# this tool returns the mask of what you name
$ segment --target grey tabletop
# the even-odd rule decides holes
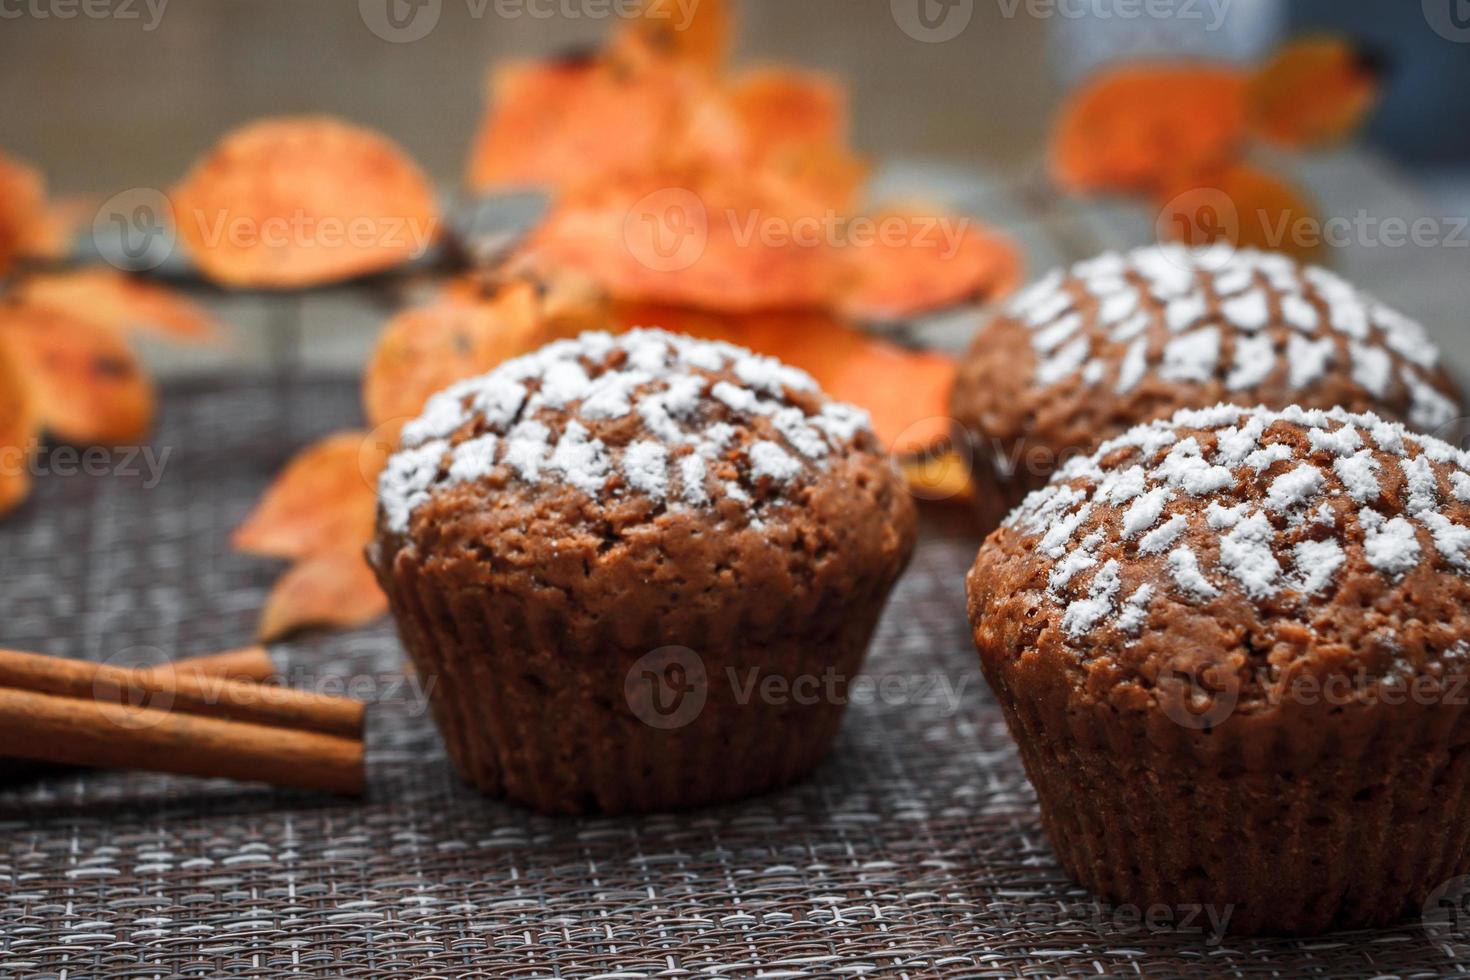
[[[625,819],[549,819],[479,797],[455,779],[389,626],[305,637],[274,650],[291,683],[310,688],[350,683],[371,701],[369,795],[362,802],[225,782],[120,773],[64,773],[0,787],[0,974],[20,976],[827,976],[865,973],[888,976],[1440,976],[1470,972],[1470,930],[1427,930],[1420,924],[1306,940],[1222,940],[1207,919],[1155,922],[1096,905],[1064,878],[1042,835],[1033,795],[975,661],[965,623],[961,580],[978,544],[961,511],[927,508],[921,546],[886,615],[866,670],[881,693],[852,706],[833,758],[801,786],[730,807]],[[320,434],[361,423],[355,375],[384,319],[429,284],[404,276],[301,294],[270,296],[190,288],[230,325],[227,345],[181,352],[151,346],[147,355],[167,380],[151,451],[162,472],[140,464],[104,477],[44,476],[33,499],[0,526],[0,646],[118,662],[203,652],[245,644],[280,565],[231,553],[227,536],[285,461]],[[947,169],[909,166],[880,174],[879,191],[911,189],[1004,226],[1026,247],[1033,269],[1149,239],[1151,221],[1143,209],[1056,201],[1027,180],[996,180]],[[1459,364],[1470,363],[1463,321],[1469,284],[1462,251],[1444,243],[1433,247],[1349,246],[1334,257],[1343,272],[1425,322]],[[1369,157],[1321,159],[1304,178],[1341,212],[1367,206],[1384,215],[1433,212]],[[921,323],[914,336],[944,347],[964,342],[976,312]]]

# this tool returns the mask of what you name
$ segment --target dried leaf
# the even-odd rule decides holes
[[[31,481],[28,461],[36,443],[39,421],[30,392],[5,345],[0,341],[0,514],[7,513],[22,502],[29,494]]]
[[[1024,260],[1013,242],[966,217],[904,210],[884,211],[864,220],[871,233],[858,237],[855,227],[847,253],[856,270],[854,291],[845,296],[843,309],[849,316],[871,320],[894,320],[963,303],[991,301],[1012,291],[1023,276]]]
[[[1129,65],[1099,76],[1073,95],[1062,111],[1051,139],[1051,170],[1055,180],[1065,189],[1078,193],[1152,191],[1184,177],[1217,168],[1235,157],[1246,134],[1246,75],[1228,67],[1157,64]]]
[[[860,406],[870,412],[876,434],[888,449],[903,455],[921,452],[949,435],[948,396],[957,369],[954,360],[942,354],[907,350],[847,326],[825,313],[772,313],[728,317],[701,311],[642,305],[623,305],[615,311],[619,327],[656,326],[707,339],[725,340],[777,358],[809,372],[831,397]]]
[[[614,41],[613,49],[625,54],[634,53],[690,66],[711,74],[719,72],[727,60],[731,43],[732,13],[728,0],[698,0],[694,4],[676,0],[642,0],[638,18],[633,19]]]
[[[30,391],[43,426],[62,440],[81,445],[130,445],[142,441],[151,426],[155,399],[153,387],[131,350],[113,329],[45,306],[0,306],[0,342],[6,344]]]
[[[14,296],[22,303],[51,307],[124,333],[136,331],[153,333],[179,340],[198,341],[215,339],[222,330],[216,320],[200,307],[167,288],[132,278],[112,269],[94,267],[61,273],[30,276],[17,285]]]
[[[1251,128],[1264,139],[1286,149],[1304,149],[1333,144],[1353,135],[1379,96],[1381,84],[1381,68],[1350,41],[1333,37],[1310,37],[1287,44],[1251,79],[1248,95]]]
[[[841,84],[825,74],[766,67],[745,72],[722,86],[706,89],[701,102],[693,108],[689,128],[682,141],[690,155],[707,164],[731,167],[759,166],[778,153],[794,149],[845,146],[848,125],[846,95]]]
[[[363,625],[383,615],[387,610],[387,601],[373,573],[360,552],[330,552],[308,558],[296,564],[275,584],[264,608],[258,630],[258,640],[263,643],[278,640],[307,627],[351,628]]]
[[[370,423],[385,438],[396,438],[397,427],[418,415],[430,395],[459,380],[483,374],[508,358],[531,351],[553,336],[538,312],[538,290],[532,282],[516,280],[488,291],[477,282],[466,280],[453,284],[428,305],[398,313],[385,327],[369,363],[363,383],[364,408]]]
[[[432,188],[419,168],[398,146],[376,132],[327,117],[292,117],[261,120],[229,133],[199,161],[171,197],[180,239],[206,276],[227,285],[278,288],[300,287],[339,281],[385,269],[422,255],[437,234],[438,218]]]
[[[347,431],[329,436],[299,453],[277,477],[247,519],[234,533],[233,545],[240,552],[287,558],[301,558],[333,551],[360,552],[373,536],[376,514],[376,475],[387,459],[387,448],[362,431]]]
[[[1248,165],[1238,164],[1206,177],[1167,188],[1158,227],[1162,235],[1197,246],[1225,240],[1237,246],[1286,252],[1301,258],[1312,258],[1322,247],[1321,224],[1315,215],[1315,209],[1303,194],[1280,177]]]
[[[59,230],[46,198],[45,180],[37,169],[0,153],[0,276],[4,275],[15,259],[22,257],[46,257],[54,251]]]
[[[615,298],[704,308],[728,312],[831,306],[850,271],[842,260],[830,230],[837,216],[767,174],[683,168],[635,175],[565,195],[529,241],[526,254],[536,267],[567,268],[588,276]]]
[[[901,468],[908,486],[913,494],[923,500],[964,502],[972,499],[975,491],[970,475],[970,467],[964,457],[952,448],[936,452],[927,452],[907,457],[901,461]]]
[[[666,66],[619,67],[601,56],[548,62],[522,62],[501,66],[492,73],[488,110],[472,151],[468,178],[471,188],[482,191],[543,187],[556,189],[602,180],[615,173],[652,167],[671,143],[682,121],[687,89],[694,81]]]

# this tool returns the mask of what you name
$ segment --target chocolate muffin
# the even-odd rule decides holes
[[[1135,428],[1064,466],[986,541],[968,578],[969,612],[985,674],[1002,707],[1040,801],[1042,818],[1058,858],[1075,880],[1109,901],[1147,906],[1208,904],[1239,933],[1307,933],[1377,924],[1417,910],[1435,886],[1470,869],[1470,454],[1371,414],[1291,408],[1281,412],[1218,406]]]
[[[807,773],[823,758],[841,723],[846,682],[858,671],[888,593],[912,554],[916,519],[913,503],[861,410],[826,399],[808,374],[737,347],[642,330],[615,337],[597,332],[557,343],[436,395],[404,435],[381,480],[378,536],[370,554],[410,656],[431,690],[432,707],[458,772],[480,789],[551,813],[647,811],[730,800],[783,785]]]
[[[977,334],[952,391],[951,412],[970,443],[981,523],[986,532],[1064,461],[1139,423],[1167,418],[1180,408],[1203,408],[1221,402],[1282,408],[1292,405],[1371,411],[1429,433],[1460,415],[1460,397],[1420,325],[1372,299],[1324,268],[1303,267],[1284,255],[1217,246],[1204,249],[1165,244],[1122,254],[1109,253],[1050,274],[1021,293]]]

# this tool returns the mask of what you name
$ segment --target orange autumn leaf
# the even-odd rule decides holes
[[[1352,135],[1380,95],[1381,69],[1351,42],[1335,37],[1311,37],[1287,43],[1250,81],[1248,99],[1251,128],[1265,140],[1288,149],[1303,149],[1332,144]]]
[[[901,460],[900,468],[911,491],[922,500],[963,502],[972,499],[975,491],[970,475],[970,467],[963,455],[952,449],[947,449],[940,451],[919,453]]]
[[[1321,247],[1320,223],[1309,200],[1283,178],[1246,164],[1237,164],[1215,174],[1166,188],[1159,223],[1160,235],[1197,246],[1225,240],[1239,247],[1281,251],[1306,259],[1318,253]]]
[[[367,432],[350,431],[333,434],[300,452],[275,480],[249,516],[234,532],[232,543],[238,552],[288,558],[300,558],[332,551],[360,551],[372,537],[376,515],[376,475],[386,461],[387,448],[373,441]]]
[[[885,211],[863,220],[873,234],[855,237],[846,251],[856,271],[854,290],[844,298],[844,312],[859,319],[892,320],[963,303],[991,301],[1012,291],[1023,277],[1024,261],[1017,247],[1009,239],[988,230],[970,218],[912,211]]]
[[[526,244],[526,255],[534,267],[567,268],[587,276],[617,299],[699,307],[727,312],[824,307],[833,303],[850,272],[840,258],[831,230],[836,214],[768,174],[721,171],[689,167],[648,172],[582,188],[563,197]]]
[[[764,68],[744,72],[721,86],[711,86],[692,110],[688,128],[677,151],[708,164],[728,167],[759,166],[781,150],[844,146],[848,124],[846,95],[842,85],[825,74],[778,68]]]
[[[520,62],[499,66],[492,74],[486,114],[472,152],[468,177],[469,186],[480,191],[545,187],[557,188],[600,179],[610,174],[652,166],[672,139],[682,117],[685,89],[692,81],[664,65],[622,66],[598,56],[545,62]]]
[[[20,504],[29,494],[31,481],[28,461],[37,439],[39,422],[30,392],[4,344],[0,342],[0,515],[8,512]]]
[[[640,52],[648,56],[694,67],[711,74],[716,73],[725,65],[730,49],[733,16],[729,0],[696,0],[692,2],[677,0],[642,0],[638,17],[631,20],[613,42],[614,50]]]
[[[63,223],[62,216],[47,200],[45,181],[40,171],[0,152],[0,277],[4,274],[15,259],[25,257],[52,257],[64,249],[69,228]]]
[[[1246,75],[1230,67],[1163,64],[1137,64],[1111,70],[1089,82],[1067,101],[1051,136],[1050,167],[1054,178],[1063,188],[1076,193],[1152,191],[1181,177],[1216,168],[1235,157],[1246,134]]]
[[[205,276],[227,285],[273,288],[295,288],[345,280],[389,268],[422,255],[438,233],[438,216],[432,188],[422,171],[396,144],[376,132],[325,116],[266,118],[230,132],[200,160],[171,195],[178,235]]]
[[[259,623],[257,637],[260,642],[276,641],[308,627],[352,628],[366,624],[387,612],[387,601],[371,569],[360,552],[342,552],[338,551],[308,557],[292,566],[276,583],[268,598]]]
[[[130,277],[114,269],[95,267],[60,273],[29,276],[17,285],[13,295],[22,303],[50,307],[122,332],[143,331],[181,340],[196,341],[212,339],[219,335],[220,327],[213,317],[200,307],[167,288]]]
[[[824,313],[773,313],[727,317],[702,311],[643,305],[622,305],[614,312],[618,327],[624,329],[640,326],[660,327],[706,339],[724,340],[779,359],[810,373],[830,397],[857,405],[870,413],[876,434],[888,449],[904,455],[923,451],[949,435],[948,394],[956,373],[955,361],[943,354],[907,350],[848,326]]]
[[[365,374],[363,386],[364,409],[370,423],[382,438],[392,441],[400,425],[419,414],[430,395],[459,380],[483,374],[505,360],[534,349],[551,337],[538,312],[536,285],[519,279],[484,293],[480,285],[467,280],[452,285],[426,306],[402,311],[389,321],[378,341]]]
[[[787,211],[795,214],[799,222],[804,214],[835,227],[853,213],[870,171],[867,161],[843,146],[794,145],[778,148],[759,164],[745,169],[745,180],[785,204]],[[737,207],[733,212],[737,221],[741,213]]]
[[[836,145],[844,142],[847,134],[848,116],[846,93],[839,82],[824,74],[783,68],[765,68],[747,71],[731,79],[728,86],[729,105],[745,131],[745,137],[754,155],[785,145],[800,144]]]
[[[153,386],[127,344],[112,329],[62,311],[40,306],[0,306],[0,342],[6,345],[29,390],[43,427],[61,439],[79,445],[125,445],[140,442],[151,427],[155,401]]]

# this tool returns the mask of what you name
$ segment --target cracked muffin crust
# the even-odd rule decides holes
[[[1370,414],[1293,408],[1281,411],[1218,406],[1135,428],[1068,464],[1006,520],[983,546],[968,579],[970,616],[983,667],[1018,742],[1058,856],[1078,881],[1112,901],[1229,905],[1237,932],[1311,932],[1383,922],[1415,909],[1438,884],[1470,869],[1466,813],[1470,782],[1470,454]]]
[[[554,344],[436,395],[404,434],[381,479],[379,534],[371,555],[418,670],[442,678],[434,709],[458,768],[475,785],[549,811],[627,811],[690,805],[746,795],[793,780],[821,760],[841,718],[841,704],[764,703],[739,684],[752,669],[792,679],[831,670],[846,678],[856,673],[886,596],[909,558],[915,534],[914,505],[860,410],[827,399],[807,374],[737,347],[641,329],[617,337],[594,333]],[[695,674],[704,708],[676,730],[659,728],[632,692],[641,659],[668,648],[686,648],[669,688]]]
[[[1461,415],[1461,398],[1421,325],[1364,294],[1333,273],[1280,255],[1254,251],[1163,245],[1105,254],[1052,273],[1023,291],[977,335],[959,373],[951,400],[952,414],[970,438],[986,531],[1065,460],[1138,423],[1167,418],[1181,408],[1202,408],[1221,402],[1283,409],[1289,405],[1369,411],[1431,433]]]

